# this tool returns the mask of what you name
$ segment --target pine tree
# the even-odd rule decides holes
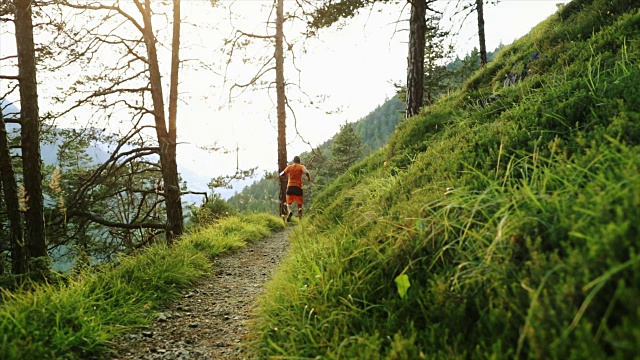
[[[481,62],[480,55],[478,49],[474,48],[470,53],[465,56],[461,61],[460,67],[454,70],[454,74],[460,85],[466,80],[470,78],[479,68],[480,70]]]
[[[331,147],[331,158],[330,156],[328,166],[329,176],[336,177],[345,172],[348,168],[362,157],[363,153],[363,143],[360,137],[355,132],[352,125],[346,123],[340,127],[340,131],[337,135]]]
[[[445,63],[449,60],[453,51],[452,47],[445,45],[445,41],[450,32],[442,30],[439,23],[440,17],[434,16],[427,19],[427,29],[425,37],[424,74],[424,98],[425,104],[430,105],[434,102],[436,98],[446,92],[447,88],[447,79],[450,75],[447,71]]]

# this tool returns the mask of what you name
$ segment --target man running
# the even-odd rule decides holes
[[[311,180],[310,174],[304,165],[300,165],[300,156],[295,156],[292,164],[288,166],[280,173],[280,177],[283,177],[286,173],[288,176],[288,181],[286,195],[286,202],[288,214],[287,221],[290,221],[293,213],[291,209],[292,202],[296,202],[298,207],[298,217],[302,218],[302,209],[304,200],[303,198],[302,179],[302,175],[305,174],[309,183]]]

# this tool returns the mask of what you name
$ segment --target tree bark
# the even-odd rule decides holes
[[[483,8],[483,0],[476,0],[476,10],[478,18],[478,28],[480,56],[481,62],[481,66],[485,66],[487,63],[487,54],[486,45],[485,28]]]
[[[278,133],[278,163],[279,173],[284,170],[287,165],[286,132],[285,86],[284,73],[283,27],[284,18],[283,13],[283,4],[284,0],[277,0],[276,20],[275,54],[276,66],[276,81],[277,103]],[[286,193],[287,179],[284,177],[279,177],[279,189],[280,209],[279,211],[281,215],[286,214]]]
[[[159,145],[159,153],[164,187],[167,216],[166,236],[168,242],[172,243],[174,238],[183,233],[183,226],[182,207],[176,156],[176,130],[175,117],[172,124],[170,118],[169,131],[167,131],[161,78],[156,47],[156,40],[153,34],[151,18],[151,7],[150,0],[146,0],[143,7],[139,0],[135,0],[136,4],[142,15],[144,23],[143,34],[147,50],[149,67],[152,99],[153,104],[156,133]],[[172,60],[178,61],[178,49],[172,49]],[[175,76],[175,95],[170,91],[177,99],[177,70]],[[172,65],[171,85],[174,83],[173,63]],[[177,31],[179,37],[179,26],[177,30],[174,23],[174,37]],[[174,10],[179,7],[179,2],[174,4]],[[179,44],[179,38],[172,41]]]
[[[177,124],[176,126],[177,112],[178,86],[180,58],[179,60],[180,41],[181,21],[180,17],[181,13],[180,0],[173,0],[173,23],[172,46],[172,57],[170,79],[169,114],[169,135],[173,138],[177,138]]]
[[[423,105],[424,73],[424,55],[426,27],[426,16],[427,4],[426,0],[413,0],[411,3],[410,22],[409,47],[407,62],[407,79],[406,102],[406,117],[408,118],[417,115]]]
[[[4,198],[7,209],[9,224],[9,238],[11,250],[12,273],[17,274],[23,274],[27,272],[27,261],[25,252],[24,235],[22,221],[20,213],[17,186],[8,145],[6,127],[0,110],[0,182],[4,191]]]
[[[183,234],[183,213],[181,199],[181,191],[179,183],[179,179],[177,163],[177,111],[178,89],[179,69],[180,61],[179,57],[181,26],[181,5],[180,0],[173,0],[173,23],[172,46],[172,57],[170,79],[169,114],[169,131],[168,135],[170,143],[170,152],[166,161],[168,169],[166,177],[171,179],[169,183],[165,178],[165,184],[172,184],[165,190],[166,196],[166,201],[173,204],[171,207],[167,206],[168,229],[170,234],[169,238]],[[163,177],[165,172],[163,169]]]
[[[20,93],[22,152],[23,174],[27,209],[25,215],[28,254],[27,258],[47,257],[43,203],[41,166],[40,145],[40,128],[34,47],[31,0],[15,0],[15,34],[17,46],[19,83]]]

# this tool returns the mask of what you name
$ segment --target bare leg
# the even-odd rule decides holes
[[[291,219],[292,213],[293,215],[291,208],[291,204],[287,204],[287,217],[286,219],[288,223]]]
[[[298,204],[298,216],[301,220],[302,216],[303,209],[301,204]]]

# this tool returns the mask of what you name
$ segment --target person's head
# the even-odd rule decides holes
[[[294,163],[299,164],[300,164],[301,161],[299,156],[294,156],[293,161]]]

